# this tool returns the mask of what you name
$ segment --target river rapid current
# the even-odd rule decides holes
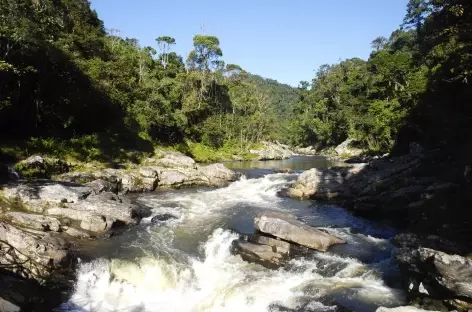
[[[277,197],[276,192],[297,178],[298,173],[274,173],[255,164],[250,168],[238,168],[246,176],[226,187],[219,189],[191,189],[139,194],[131,198],[138,203],[151,207],[154,215],[167,215],[168,220],[153,223],[150,218],[143,220],[139,226],[128,229],[122,234],[92,245],[88,252],[94,260],[81,262],[77,270],[74,291],[69,299],[56,310],[69,312],[112,311],[128,312],[179,311],[374,311],[380,306],[398,306],[405,303],[404,293],[399,288],[399,273],[392,258],[394,248],[389,242],[395,231],[387,226],[357,217],[338,206],[312,201],[300,201]],[[231,242],[238,238],[238,233],[252,233],[254,215],[267,210],[289,212],[311,225],[323,228],[348,242],[331,248],[327,253],[316,252],[291,260],[286,266],[277,270],[271,270],[256,264],[243,261],[240,256],[231,254]],[[325,162],[306,164],[306,157],[287,165],[301,170],[300,164],[325,166]],[[268,165],[286,167],[287,163],[280,162]]]

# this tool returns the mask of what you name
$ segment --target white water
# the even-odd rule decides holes
[[[225,188],[209,191],[185,191],[141,196],[138,201],[154,208],[154,213],[171,213],[178,218],[160,225],[146,224],[130,241],[129,246],[136,247],[143,251],[131,260],[115,259],[100,259],[79,266],[74,293],[69,301],[60,307],[60,311],[121,311],[126,312],[175,311],[334,311],[341,306],[353,311],[374,311],[379,306],[396,306],[404,302],[402,293],[385,285],[383,278],[391,265],[388,256],[377,260],[375,255],[389,254],[391,247],[386,239],[375,237],[376,230],[366,223],[349,215],[339,208],[329,207],[309,207],[310,203],[278,198],[275,193],[295,176],[285,174],[274,174],[256,179],[243,179]],[[243,261],[239,256],[230,254],[231,242],[239,236],[227,228],[251,229],[253,214],[267,209],[276,210],[289,210],[308,222],[325,228],[349,242],[345,246],[326,253],[314,253],[304,258],[292,259],[286,268],[275,271]],[[349,225],[366,230],[367,234],[351,234]]]

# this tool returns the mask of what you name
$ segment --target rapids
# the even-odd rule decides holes
[[[151,218],[145,219],[139,226],[129,229],[125,233],[102,242],[91,248],[89,254],[97,260],[83,262],[79,265],[73,293],[69,300],[56,310],[81,312],[100,311],[146,312],[151,311],[374,311],[379,306],[398,306],[405,302],[404,294],[399,288],[398,272],[392,260],[393,247],[388,240],[396,233],[389,227],[356,217],[340,207],[309,201],[297,201],[276,196],[277,191],[295,179],[297,174],[268,174],[264,170],[245,169],[247,176],[225,188],[217,189],[190,189],[135,195],[134,201],[153,208],[153,215],[170,214],[176,217],[165,222],[151,223]],[[289,211],[311,225],[325,228],[329,232],[346,240],[347,244],[334,247],[325,253],[314,252],[304,257],[291,260],[285,268],[270,270],[259,265],[245,262],[239,256],[230,254],[231,242],[238,237],[237,232],[249,233],[253,231],[253,216],[264,210]]]

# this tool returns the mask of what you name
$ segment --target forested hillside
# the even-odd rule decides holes
[[[283,126],[278,122],[297,98],[297,89],[258,76],[250,75],[237,65],[225,64],[218,37],[197,34],[193,39],[194,48],[185,59],[171,51],[177,39],[157,34],[154,47],[142,46],[136,38],[120,38],[118,31],[108,31],[86,0],[0,0],[0,13],[2,20],[0,31],[0,136],[2,140],[27,142],[25,148],[32,150],[43,148],[50,150],[61,148],[75,151],[89,159],[99,156],[104,148],[151,149],[153,144],[171,145],[184,143],[200,150],[225,148],[235,153],[244,153],[250,145],[262,140],[275,139]]]
[[[178,40],[158,33],[153,47],[141,46],[137,39],[120,37],[117,30],[108,31],[87,0],[0,0],[0,83],[0,132],[5,154],[8,146],[19,148],[24,153],[40,150],[67,152],[88,159],[100,157],[105,153],[120,153],[124,150],[148,151],[156,144],[177,146],[191,153],[211,154],[218,150],[233,154],[246,154],[253,145],[263,140],[278,140],[295,145],[326,147],[338,144],[349,137],[355,139],[360,146],[373,152],[387,152],[394,146],[401,152],[413,140],[431,148],[469,140],[471,91],[469,78],[472,65],[471,52],[472,4],[465,0],[410,0],[404,23],[387,38],[381,37],[372,40],[372,52],[368,60],[353,58],[319,68],[312,82],[302,82],[297,89],[248,73],[237,64],[225,64],[218,38],[208,35],[195,35],[187,60],[172,51]]]
[[[411,0],[407,7],[407,13],[401,28],[392,32],[390,38],[378,37],[372,41],[372,53],[367,61],[357,58],[345,60],[337,64],[321,66],[312,82],[302,84],[301,98],[296,106],[291,134],[294,144],[316,144],[323,146],[338,144],[348,137],[355,139],[364,147],[374,151],[389,151],[394,144],[398,151],[406,151],[409,142],[416,141],[430,148],[437,148],[449,144],[454,145],[447,148],[456,149],[470,139],[470,131],[472,92],[470,77],[472,66],[472,2],[465,0]]]

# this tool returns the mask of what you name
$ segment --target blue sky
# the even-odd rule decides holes
[[[207,35],[214,35],[219,38],[223,52],[223,60],[227,63],[240,64],[246,71],[296,86],[302,80],[311,80],[320,65],[334,63],[342,59],[354,57],[368,58],[371,50],[370,42],[378,36],[387,36],[401,24],[408,0],[218,0],[202,0],[198,1],[184,0],[165,1],[161,0],[91,0],[92,6],[104,22],[106,28],[120,29],[120,36],[137,38],[143,47],[149,45],[156,47],[155,38],[162,35],[174,36],[177,43],[173,50],[184,57],[192,48],[192,39],[195,34],[203,33]]]

